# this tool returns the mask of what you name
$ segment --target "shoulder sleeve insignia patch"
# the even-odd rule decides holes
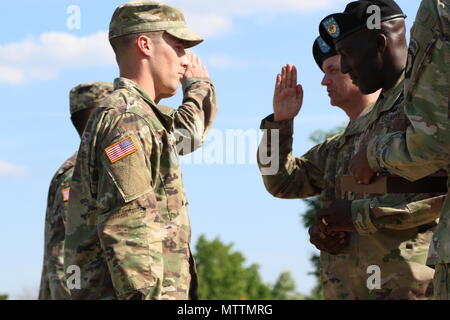
[[[320,49],[323,54],[327,54],[328,53],[331,51],[331,48],[320,36],[317,40],[317,44],[318,44]]]
[[[128,137],[110,146],[105,149],[104,150],[111,163],[114,163],[127,156],[137,151],[138,149],[135,143],[131,137]]]
[[[340,30],[339,26],[334,17],[330,17],[330,18],[322,22],[322,23],[324,27],[327,31],[330,36],[335,39],[339,37],[340,35]]]
[[[69,196],[70,188],[65,188],[61,190],[63,201],[65,202],[69,201]]]

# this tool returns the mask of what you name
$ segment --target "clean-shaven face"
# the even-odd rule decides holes
[[[154,50],[152,60],[152,69],[151,71],[153,76],[156,96],[163,97],[170,97],[176,94],[177,89],[186,71],[189,61],[184,45],[184,42],[164,32],[161,41],[154,43]]]
[[[351,79],[348,74],[343,74],[340,69],[341,59],[339,55],[336,55],[325,60],[322,64],[322,68],[324,72],[324,76],[321,83],[322,85],[327,87],[328,96],[330,97],[330,105],[335,106],[344,107],[348,105],[348,101],[352,99],[356,93],[360,96],[360,92],[357,86],[353,84]]]
[[[351,35],[336,43],[336,49],[341,57],[341,72],[349,75],[355,85],[357,85],[363,94],[370,94],[382,88],[383,70],[378,57],[377,44],[375,39],[369,32],[357,32],[353,35]]]

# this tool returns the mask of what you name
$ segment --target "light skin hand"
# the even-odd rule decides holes
[[[207,69],[202,63],[198,57],[198,56],[189,51],[185,51],[189,62],[185,72],[184,77],[185,79],[192,78],[209,78],[209,74]]]
[[[274,95],[273,99],[274,119],[276,122],[290,120],[296,117],[301,108],[303,100],[303,89],[301,85],[297,84],[297,71],[294,65],[287,64],[286,66],[282,68],[281,73],[277,75],[276,79]]]

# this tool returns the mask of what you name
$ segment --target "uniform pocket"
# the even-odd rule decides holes
[[[137,138],[133,136],[128,136],[117,139],[112,143],[110,147],[106,148],[103,153],[102,158],[103,165],[115,185],[126,203],[130,202],[151,191],[151,180],[150,171],[147,166],[146,161],[146,156]]]
[[[407,65],[405,73],[405,88],[406,98],[409,100],[416,87],[416,86],[427,66],[431,63],[432,51],[436,44],[439,36],[431,30],[417,23],[414,28],[410,43],[408,50],[408,56]]]

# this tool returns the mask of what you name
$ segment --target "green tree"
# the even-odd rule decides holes
[[[311,198],[302,200],[306,203],[307,210],[301,214],[302,223],[305,228],[308,229],[314,224],[314,218],[316,213],[320,208],[321,206],[319,197],[315,197]],[[310,258],[310,260],[313,265],[314,271],[308,274],[315,275],[317,282],[316,286],[312,290],[310,294],[306,299],[317,300],[323,300],[323,295],[322,288],[320,282],[320,258],[318,254],[313,254]],[[309,140],[317,144],[324,142],[326,139],[331,137],[341,132],[345,129],[343,125],[336,128],[328,131],[317,130],[310,135]]]
[[[304,297],[296,291],[296,285],[291,273],[288,271],[283,271],[280,275],[272,289],[272,296],[274,300],[303,300]]]
[[[8,295],[2,294],[0,294],[0,300],[8,300]]]
[[[198,290],[200,299],[221,300],[256,299],[254,300],[272,299],[271,288],[267,285],[263,283],[259,274],[259,266],[254,264],[249,267],[244,266],[245,259],[242,253],[232,251],[233,244],[226,245],[221,242],[219,238],[209,241],[202,234],[197,241],[195,256],[199,281],[199,286]]]

